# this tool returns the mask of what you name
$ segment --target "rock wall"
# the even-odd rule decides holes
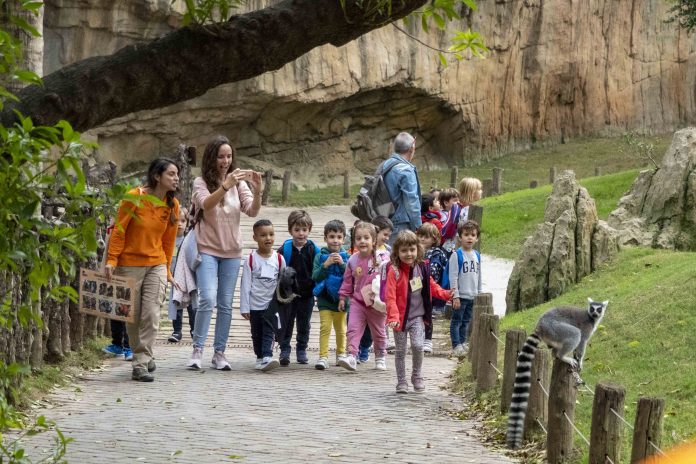
[[[610,214],[608,223],[618,231],[620,242],[624,245],[642,245],[663,248],[696,251],[696,128],[689,128],[676,132],[659,169],[642,171],[627,194],[620,200],[617,209]]]
[[[546,203],[544,222],[538,226],[534,234],[527,238],[509,279],[506,295],[507,312],[511,313],[537,305],[561,295],[570,286],[596,270],[599,265],[615,256],[619,249],[616,232],[603,221],[598,220],[595,204],[585,188],[578,184],[572,171],[564,171],[554,182],[552,193]]]
[[[469,59],[442,66],[436,54],[390,25],[339,48],[324,45],[278,70],[249,80],[219,87],[201,97],[166,108],[129,115],[91,131],[100,140],[102,156],[126,165],[173,151],[182,142],[202,147],[213,134],[224,133],[233,139],[244,164],[258,168],[269,166],[291,167],[298,183],[333,182],[341,171],[370,171],[387,153],[390,139],[401,129],[418,135],[417,163],[424,169],[456,163],[475,162],[501,153],[584,134],[616,134],[632,128],[651,133],[665,132],[695,120],[696,38],[664,22],[669,4],[661,0],[588,0],[584,1],[538,0],[479,0],[477,12],[465,11],[465,18],[445,33],[433,31],[426,35],[417,24],[401,27],[431,46],[445,48],[452,33],[470,27],[482,34],[491,51],[487,60]],[[167,0],[48,0],[46,8],[46,73],[85,56],[108,53],[137,40],[159,36],[179,24],[181,3]],[[261,8],[274,0],[251,0],[248,8]]]

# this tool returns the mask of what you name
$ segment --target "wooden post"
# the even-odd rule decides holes
[[[350,172],[346,171],[343,174],[343,198],[346,199],[350,198],[350,192],[349,177],[349,173]]]
[[[631,463],[637,463],[657,452],[651,443],[658,447],[661,443],[662,428],[664,408],[665,404],[664,399],[647,397],[642,397],[638,399],[637,410],[634,428]]]
[[[536,180],[532,180],[531,182],[530,180],[530,184],[529,188],[532,189],[537,188],[538,186],[538,181]]]
[[[193,180],[191,171],[191,167],[189,163],[190,155],[190,149],[193,147],[188,147],[181,143],[177,148],[175,159],[179,168],[179,193],[178,197],[181,205],[189,209],[192,192],[192,184]]]
[[[528,409],[525,419],[524,432],[524,436],[527,440],[535,434],[543,431],[538,421],[543,424],[547,424],[548,418],[548,399],[547,394],[543,391],[549,392],[551,379],[550,360],[550,353],[548,349],[544,348],[539,348],[536,353],[535,358],[532,364],[530,394],[528,401]],[[540,386],[540,382],[543,388]]]
[[[476,305],[483,306],[492,306],[493,300],[493,294],[488,292],[489,293],[480,293],[475,296],[474,304]]]
[[[555,167],[551,167],[549,171],[549,180],[552,185],[555,181],[556,175],[556,167],[554,166]]]
[[[453,166],[451,170],[451,174],[450,185],[451,188],[457,188],[458,186],[458,179],[459,175],[457,166]]]
[[[620,385],[605,381],[601,381],[596,385],[593,405],[589,457],[589,464],[604,464],[608,458],[615,463],[620,463],[621,437],[621,432],[623,428],[623,424],[617,414],[623,418],[623,412],[625,393],[625,389]]]
[[[499,320],[498,316],[490,314],[482,314],[479,318],[477,343],[479,344],[478,355],[478,370],[476,391],[481,392],[491,390],[496,384],[498,374],[496,370],[497,366],[497,362],[498,342],[496,338],[498,334]]]
[[[594,171],[594,175],[596,176],[600,176],[601,174],[601,168],[598,166],[596,166]]]
[[[291,181],[291,171],[287,169],[284,173],[283,179],[282,194],[282,200],[283,204],[287,203],[289,196],[290,187]]]
[[[500,195],[502,192],[502,175],[503,169],[498,167],[494,167],[492,171],[492,191],[493,195]]]
[[[491,179],[483,179],[482,182],[482,189],[483,197],[488,197],[493,195],[493,180]]]
[[[504,355],[503,376],[501,390],[501,412],[506,413],[509,409],[516,372],[517,358],[527,337],[526,331],[522,329],[511,329],[506,332]]]
[[[482,226],[483,214],[483,207],[478,205],[473,204],[469,206],[467,218],[468,220],[472,220],[478,223],[480,228]],[[481,248],[481,237],[474,245],[474,249],[480,252]]]
[[[471,329],[467,337],[470,340],[469,345],[469,359],[472,365],[471,370],[472,377],[476,378],[478,374],[479,358],[481,343],[479,339],[480,333],[479,325],[480,323],[480,316],[484,314],[493,315],[493,310],[492,306],[475,306],[475,307],[470,325]]]
[[[574,421],[575,406],[577,391],[574,378],[570,366],[561,360],[554,359],[549,393],[547,451],[547,459],[549,464],[559,464],[568,462],[573,456],[573,446],[574,430],[569,421]]]
[[[270,196],[270,192],[272,187],[273,174],[273,170],[266,170],[264,174],[264,189],[262,195],[262,205],[264,206],[268,205],[268,201]]]

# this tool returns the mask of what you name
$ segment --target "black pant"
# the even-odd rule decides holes
[[[112,337],[112,344],[119,347],[124,348],[130,348],[128,335],[126,330],[126,326],[125,322],[111,319],[110,321],[110,325]]]
[[[369,349],[373,342],[373,340],[369,326],[366,325],[365,329],[360,341],[359,345],[359,349]]]
[[[257,358],[273,357],[272,346],[275,336],[274,330],[270,323],[264,318],[264,311],[250,311],[250,322],[252,339],[254,352]]]
[[[314,305],[314,296],[297,298],[292,302],[284,339],[280,343],[281,353],[281,357],[289,357],[291,350],[291,343],[295,320],[297,325],[296,346],[296,352],[303,352],[307,349],[311,324],[311,317]]]
[[[181,334],[183,327],[183,309],[178,309],[176,319],[174,319],[172,323],[174,332]],[[189,321],[190,333],[193,334],[195,319],[196,311],[192,307],[192,305],[188,305],[187,310]]]

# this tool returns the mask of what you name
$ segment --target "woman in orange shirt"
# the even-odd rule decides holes
[[[179,202],[174,196],[179,184],[178,167],[173,161],[166,158],[160,158],[153,161],[149,167],[145,186],[130,190],[129,195],[151,195],[162,201],[165,205],[156,205],[146,199],[141,199],[137,205],[130,201],[124,200],[120,205],[109,245],[108,256],[105,272],[107,279],[114,275],[135,278],[134,313],[135,319],[133,323],[127,323],[126,327],[133,355],[132,380],[150,382],[154,380],[152,373],[156,368],[153,355],[153,348],[159,324],[159,311],[166,294],[165,290],[167,281],[175,285],[170,269],[178,226]]]

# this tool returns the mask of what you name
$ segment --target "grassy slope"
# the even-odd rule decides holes
[[[539,147],[486,162],[474,167],[460,167],[460,176],[473,176],[482,179],[491,178],[492,168],[497,167],[503,168],[503,191],[508,192],[528,188],[531,180],[537,180],[540,186],[549,184],[549,167],[555,166],[559,173],[565,169],[573,169],[579,179],[594,176],[595,167],[600,167],[602,175],[646,167],[646,160],[626,151],[626,145],[622,138],[613,138],[579,138],[564,144],[545,147]],[[352,204],[360,186],[353,184],[349,200],[343,198],[343,185],[302,191],[291,190],[289,204],[293,206],[318,206],[330,204]],[[426,191],[435,186],[448,187],[450,180],[450,170],[425,171],[421,169],[420,173],[422,190]],[[641,139],[656,146],[656,159],[658,163],[671,139],[671,135]],[[271,205],[281,205],[281,193],[279,187],[271,191]]]
[[[610,300],[607,314],[588,347],[583,378],[592,388],[601,380],[610,380],[626,388],[625,417],[630,424],[634,422],[636,401],[639,396],[657,396],[666,399],[663,441],[664,447],[693,436],[696,428],[696,372],[693,353],[696,342],[696,311],[696,295],[693,290],[696,279],[696,253],[682,253],[641,248],[625,249],[617,260],[575,286],[567,293],[552,301],[534,308],[504,317],[501,322],[501,332],[509,328],[519,327],[531,332],[539,316],[547,309],[562,304],[583,305],[587,297]],[[589,438],[592,395],[580,389],[576,414],[576,423],[585,436]],[[626,460],[630,454],[631,433],[624,433],[624,454]],[[586,450],[586,446],[579,438],[576,444],[579,449]],[[501,426],[505,419],[499,416]]]
[[[551,185],[534,189],[528,189],[504,194],[500,196],[483,199],[480,203],[484,208],[482,239],[482,249],[485,253],[508,259],[516,259],[526,238],[533,233],[538,223],[543,222],[545,202],[551,191]],[[596,203],[599,217],[604,220],[616,206],[618,200],[622,194],[628,190],[639,171],[633,170],[625,172],[590,178],[580,180],[580,184],[586,188]]]

